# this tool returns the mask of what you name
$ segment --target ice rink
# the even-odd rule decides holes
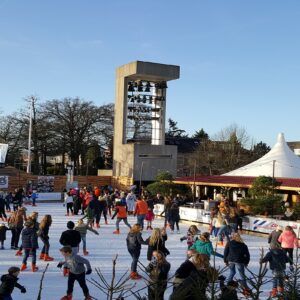
[[[111,220],[109,216],[108,225],[105,225],[103,219],[101,219],[99,232],[98,236],[90,232],[87,235],[87,248],[89,252],[89,256],[85,256],[90,260],[93,270],[99,267],[109,281],[112,275],[112,259],[116,254],[118,255],[117,266],[117,275],[118,279],[125,272],[130,270],[131,259],[126,247],[126,237],[129,229],[122,223],[120,229],[121,235],[113,235],[112,233],[115,228],[115,219]],[[67,278],[63,277],[61,270],[56,267],[58,262],[63,259],[59,251],[60,246],[59,239],[62,231],[66,230],[66,223],[70,220],[75,222],[82,216],[77,216],[65,217],[65,207],[60,203],[38,203],[38,207],[26,206],[28,215],[33,211],[39,211],[39,222],[45,214],[51,214],[53,219],[53,223],[50,229],[50,256],[54,257],[54,261],[49,262],[49,267],[44,279],[42,297],[43,300],[58,300],[66,294],[67,282]],[[189,223],[180,223],[180,234],[171,234],[168,229],[168,239],[165,246],[170,250],[170,255],[166,258],[171,264],[170,276],[172,276],[181,263],[185,260],[187,246],[185,241],[180,243],[180,237],[186,234]],[[21,294],[19,290],[15,289],[13,295],[14,300],[22,299],[27,300],[32,300],[37,299],[41,275],[47,263],[37,259],[38,272],[33,273],[30,269],[21,273],[19,277],[19,283],[25,286],[27,290],[27,294]],[[268,249],[267,238],[248,235],[242,235],[249,248],[251,259],[249,268],[254,271],[258,269],[260,252],[260,248]],[[21,266],[21,262],[22,258],[15,256],[15,250],[10,250],[10,241],[11,235],[8,230],[5,245],[5,250],[0,250],[0,271],[1,275],[5,273],[10,266]],[[106,299],[106,296],[102,294],[96,287],[88,283],[91,295],[96,299]],[[73,300],[82,300],[84,297],[80,288],[76,282],[73,295]],[[140,261],[147,266],[146,251],[148,246],[142,246]],[[156,218],[153,223],[154,227],[163,227],[163,219]],[[142,288],[145,284],[143,280],[138,280],[133,290]],[[99,280],[98,275],[94,272],[86,277]],[[136,223],[136,217],[129,216],[129,223],[132,224]],[[270,288],[268,287],[260,299],[266,299]],[[142,235],[144,239],[150,235],[150,231],[144,230]],[[216,258],[217,265],[224,266],[222,259]],[[208,231],[208,227],[198,225],[201,231]],[[171,292],[170,287],[164,295],[166,300]],[[147,288],[139,293],[144,296],[147,292]],[[219,248],[218,252],[223,253],[223,248]],[[31,258],[29,258],[28,265],[30,266],[31,262]],[[43,243],[39,241],[40,249]],[[132,296],[126,299],[136,299]],[[82,255],[82,248],[79,254]]]

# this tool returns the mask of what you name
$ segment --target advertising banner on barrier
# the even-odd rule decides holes
[[[278,225],[284,227],[288,225],[292,227],[296,233],[300,228],[300,223],[292,221],[278,220],[270,218],[251,216],[244,216],[243,219],[243,229],[248,230],[255,232],[264,233],[268,234],[275,230]],[[201,223],[210,224],[210,212],[202,209],[192,208],[180,206],[180,218],[183,220],[192,221]],[[164,204],[156,204],[154,208],[154,214],[159,215],[163,212],[164,208]]]
[[[0,163],[3,164],[5,163],[5,161],[8,149],[8,144],[1,144],[0,142]]]
[[[8,176],[0,176],[0,189],[7,189],[8,187]]]
[[[40,201],[60,201],[62,197],[62,194],[61,193],[57,193],[54,192],[50,193],[37,193],[37,199],[38,203]]]

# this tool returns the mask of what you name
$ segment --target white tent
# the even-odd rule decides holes
[[[300,178],[300,158],[294,154],[294,152],[290,149],[285,141],[283,132],[278,134],[277,142],[269,152],[261,158],[247,165],[222,175],[229,176],[268,176],[272,177],[274,171],[274,177],[289,178]]]

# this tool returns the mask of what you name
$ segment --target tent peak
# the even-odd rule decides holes
[[[280,143],[285,143],[284,133],[279,133],[277,137],[277,142]]]

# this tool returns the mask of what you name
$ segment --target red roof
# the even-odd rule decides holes
[[[175,183],[188,184],[206,185],[213,186],[221,186],[244,187],[250,187],[255,179],[257,177],[235,176],[210,176],[196,175],[195,177],[193,176],[176,178],[174,181]],[[276,182],[280,184],[276,189],[291,190],[300,190],[300,179],[290,178],[275,178]]]

